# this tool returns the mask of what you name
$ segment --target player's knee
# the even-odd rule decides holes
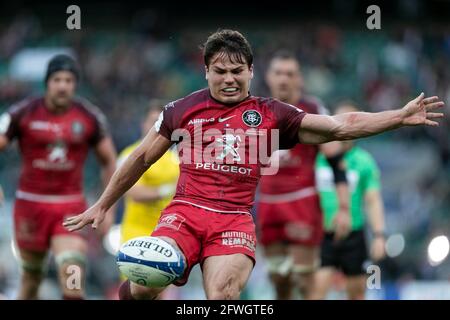
[[[87,260],[86,256],[82,253],[78,251],[74,250],[68,250],[62,252],[55,256],[55,261],[57,265],[60,270],[62,268],[67,269],[71,266],[75,266],[81,268],[85,268],[87,261]],[[62,270],[65,271],[69,271],[67,270]]]
[[[213,300],[232,300],[239,299],[240,295],[243,285],[239,283],[239,280],[237,276],[232,274],[230,274],[214,282],[211,286],[208,299]]]
[[[291,271],[291,269],[293,264],[293,260],[291,257],[287,256],[271,256],[266,258],[267,265],[267,269],[269,274],[275,276],[273,277],[279,276],[280,278],[287,277]]]
[[[35,264],[28,262],[21,261],[21,284],[20,291],[17,298],[21,300],[33,300],[38,298],[38,293],[39,287],[43,277],[44,272],[44,268],[42,264]]]
[[[313,281],[313,279],[315,272],[319,270],[320,265],[320,261],[316,260],[314,263],[310,264],[294,264],[291,269],[292,276],[294,280],[294,281],[298,282],[302,285],[306,284],[309,282]]]
[[[27,282],[40,282],[46,270],[45,271],[45,266],[43,262],[41,261],[32,261],[22,260],[20,261],[20,265],[22,272],[22,278],[26,279]]]
[[[211,291],[208,298],[210,300],[234,300],[239,299],[240,295],[240,290],[237,288],[232,288],[228,287],[230,288],[216,288]]]
[[[319,270],[320,265],[320,261],[316,260],[311,264],[294,264],[291,269],[292,274],[296,277],[302,279],[308,279],[312,277],[317,270]]]

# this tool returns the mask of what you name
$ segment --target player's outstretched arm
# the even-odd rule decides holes
[[[172,143],[171,141],[160,135],[152,128],[141,143],[115,172],[111,178],[107,186],[97,202],[90,208],[83,213],[69,218],[62,224],[70,231],[78,230],[91,223],[93,228],[97,228],[99,224],[104,220],[106,213],[121,196],[130,188],[131,188],[147,169],[155,162],[168,150]]]
[[[101,177],[104,188],[106,188],[107,185],[115,171],[116,167],[117,158],[117,154],[111,137],[109,135],[104,137],[96,144],[95,148],[95,152],[98,160],[101,166]],[[115,216],[115,206],[112,206],[106,214],[102,226],[98,229],[101,236],[105,235],[113,224]]]
[[[402,108],[395,110],[376,113],[358,112],[352,112],[329,116],[323,115],[307,114],[304,118],[299,129],[299,138],[301,143],[312,144],[318,144],[336,140],[350,140],[373,135],[404,126],[415,126],[419,125],[438,126],[436,119],[443,117],[443,113],[433,112],[435,110],[444,106],[444,103],[436,96],[426,98],[422,92],[418,97],[411,101]]]
[[[100,140],[95,147],[95,152],[98,160],[101,166],[101,175],[102,181],[105,187],[111,178],[115,171],[117,159],[117,154],[114,145],[110,136],[107,136]]]

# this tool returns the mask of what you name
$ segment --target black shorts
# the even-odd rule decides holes
[[[347,276],[354,276],[368,273],[364,269],[364,264],[368,257],[365,238],[363,230],[356,230],[358,231],[353,231],[344,239],[338,242],[334,243],[334,233],[326,232],[322,242],[321,249],[321,263],[322,267],[334,267],[342,271]]]

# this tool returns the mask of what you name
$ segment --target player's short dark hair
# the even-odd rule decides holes
[[[218,53],[222,53],[227,56],[232,62],[245,63],[250,67],[253,65],[253,54],[251,46],[245,37],[240,32],[227,29],[219,30],[208,37],[207,41],[202,45],[205,65],[207,66],[211,63],[211,59]]]
[[[80,77],[80,70],[79,66],[75,60],[71,56],[64,54],[58,54],[51,59],[48,64],[44,80],[46,85],[53,73],[60,71],[67,71],[72,72],[77,80],[78,81]]]

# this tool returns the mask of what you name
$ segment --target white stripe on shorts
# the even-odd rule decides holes
[[[281,194],[260,194],[260,196],[258,200],[259,202],[268,203],[277,203],[290,202],[302,199],[316,194],[317,192],[315,187],[308,187],[293,192]]]
[[[213,209],[205,206],[194,203],[188,201],[182,200],[173,200],[173,202],[178,202],[190,204],[197,207],[211,211],[220,213],[241,214],[246,214],[250,215],[250,213],[245,211],[229,211]]]
[[[73,202],[84,201],[84,198],[82,194],[62,195],[46,195],[38,194],[27,192],[21,190],[17,190],[16,193],[16,198],[19,199],[35,202],[52,203],[62,203]]]

